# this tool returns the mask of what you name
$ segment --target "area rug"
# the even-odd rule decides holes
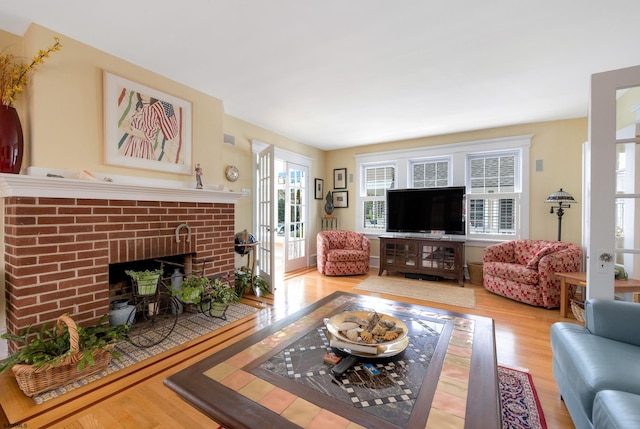
[[[498,371],[503,417],[503,429],[547,429],[546,423],[541,405],[535,389],[531,375],[527,372],[502,366],[498,366]]]
[[[387,276],[370,276],[357,285],[354,289],[400,296],[468,308],[475,308],[475,293],[473,289],[464,288],[452,283],[450,284],[441,284],[429,281],[405,279]]]
[[[226,312],[226,320],[206,316],[200,313],[185,313],[181,315],[172,332],[165,340],[154,346],[146,348],[141,348],[127,342],[117,344],[115,350],[120,353],[120,360],[112,359],[111,363],[104,371],[73,382],[57,389],[42,393],[33,397],[35,403],[39,404],[87,384],[98,379],[175,347],[220,328],[228,324],[241,319],[258,311],[260,309],[239,303],[230,305]]]

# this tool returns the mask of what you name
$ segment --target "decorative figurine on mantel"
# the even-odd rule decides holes
[[[199,163],[197,163],[196,166],[195,170],[196,176],[196,189],[203,189],[202,176],[203,173],[202,168],[201,168]]]
[[[325,199],[326,199],[326,205],[325,203],[324,209],[326,213],[326,218],[332,218],[333,216],[334,207],[332,193],[333,192],[329,191]]]

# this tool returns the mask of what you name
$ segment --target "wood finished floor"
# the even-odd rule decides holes
[[[19,407],[20,411],[32,415],[19,423],[30,429],[47,427],[76,429],[117,428],[216,428],[216,424],[196,409],[183,402],[174,392],[162,384],[166,377],[247,336],[274,321],[282,318],[336,291],[353,292],[353,288],[367,276],[339,277],[327,277],[310,270],[277,282],[275,294],[264,300],[272,305],[255,316],[233,324],[211,336],[183,346],[149,364],[134,368],[125,376],[106,380],[98,387],[87,386],[75,394],[73,400],[62,399],[45,406],[32,406],[29,399],[19,393],[10,396],[11,400],[2,402],[2,407]],[[575,428],[562,401],[552,373],[552,356],[549,343],[549,330],[552,322],[574,320],[561,318],[558,310],[548,310],[519,303],[487,292],[484,288],[466,283],[464,287],[473,288],[476,294],[476,308],[470,309],[405,298],[399,300],[460,312],[490,317],[495,320],[498,364],[529,369],[541,401],[548,427],[556,429]],[[5,414],[0,416],[1,427],[10,427]],[[5,372],[0,380],[5,390],[9,375]],[[393,299],[398,297],[355,291],[359,293]],[[371,270],[370,276],[377,275],[377,270]],[[451,282],[452,287],[459,287]]]

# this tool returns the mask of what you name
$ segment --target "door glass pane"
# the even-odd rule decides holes
[[[618,277],[640,278],[640,255],[635,253],[640,247],[640,234],[635,234],[635,230],[640,228],[640,198],[636,197],[640,194],[640,128],[640,87],[633,87],[617,91],[616,110],[616,180],[615,221],[615,244],[616,250],[615,259],[616,269]],[[626,296],[625,299],[630,299],[634,296]]]

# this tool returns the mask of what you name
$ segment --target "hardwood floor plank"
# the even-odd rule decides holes
[[[289,276],[276,284],[275,294],[266,298],[246,297],[258,306],[263,302],[273,303],[273,307],[266,308],[255,315],[191,346],[177,348],[153,363],[103,385],[83,391],[71,401],[63,401],[36,411],[32,417],[14,423],[24,423],[30,428],[118,428],[163,427],[180,428],[217,427],[216,423],[181,399],[162,383],[166,377],[199,361],[205,357],[261,329],[274,321],[285,317],[336,291],[343,291],[392,299],[399,299],[393,296],[352,290],[368,275],[341,277],[325,277],[313,269]],[[549,310],[520,303],[492,294],[481,287],[466,283],[465,287],[475,290],[476,306],[471,309],[401,297],[402,301],[464,313],[474,314],[492,318],[495,323],[498,364],[530,370],[541,401],[548,427],[561,429],[574,427],[559,394],[551,369],[552,357],[549,340],[550,327],[553,322],[570,320],[560,317],[559,310]],[[3,410],[7,412],[7,406],[17,405],[23,413],[24,407],[34,409],[31,401],[19,392],[1,396]],[[0,380],[4,387],[12,381],[5,372]],[[0,423],[10,424],[5,416],[0,415]],[[458,288],[457,282],[442,282]],[[371,270],[369,275],[376,276],[378,270]]]

